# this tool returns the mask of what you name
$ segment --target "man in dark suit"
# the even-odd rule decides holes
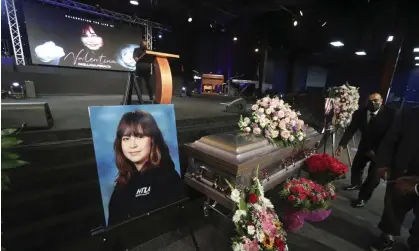
[[[382,217],[378,226],[382,232],[381,237],[370,247],[372,251],[387,251],[392,250],[394,240],[394,236],[399,236],[401,228],[406,214],[413,209],[415,219],[410,230],[410,236],[408,240],[409,251],[419,251],[419,222],[417,218],[419,214],[419,197],[418,193],[419,173],[419,108],[414,109],[401,112],[396,118],[392,127],[383,140],[382,144],[379,148],[376,158],[381,177],[388,176],[389,180],[387,186]]]
[[[141,59],[146,55],[147,46],[147,42],[146,40],[142,40],[140,46],[141,47],[136,48],[133,53],[133,57],[136,62],[136,67],[135,74],[138,80],[142,78],[144,79],[150,100],[150,101],[154,101],[152,87],[150,82],[151,76],[151,71],[150,64],[142,62],[141,63]],[[139,84],[139,85],[141,89],[141,84]]]
[[[376,166],[373,160],[378,147],[380,144],[382,139],[391,125],[396,112],[394,109],[389,108],[382,104],[383,101],[381,95],[377,93],[373,93],[368,96],[368,101],[367,106],[356,111],[353,115],[351,123],[345,131],[336,151],[336,155],[339,156],[357,130],[361,130],[361,138],[356,155],[355,155],[351,169],[351,184],[344,189],[349,190],[359,190],[358,198],[352,205],[358,208],[363,207],[368,200],[372,197],[373,192],[380,182],[380,178],[378,174]],[[368,162],[370,163],[366,180],[362,184],[362,177],[364,169]]]

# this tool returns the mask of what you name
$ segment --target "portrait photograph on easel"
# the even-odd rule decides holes
[[[135,105],[131,106],[119,106],[89,107],[90,118],[101,193],[106,226],[113,226],[125,222],[152,211],[180,200],[184,197],[183,186],[180,176],[180,169],[176,127],[173,105]]]

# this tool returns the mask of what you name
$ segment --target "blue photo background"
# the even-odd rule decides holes
[[[148,112],[153,116],[157,123],[169,148],[170,154],[175,166],[176,171],[180,174],[180,169],[178,147],[176,124],[174,106],[170,104],[168,105],[141,105],[119,106],[97,106],[89,107],[89,113],[98,172],[98,173],[104,213],[106,226],[108,222],[108,204],[114,189],[116,179],[118,172],[115,163],[115,156],[113,148],[117,127],[120,120],[124,113],[138,110],[142,110]]]

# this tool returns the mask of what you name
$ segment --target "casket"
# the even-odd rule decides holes
[[[265,190],[268,191],[281,183],[298,171],[307,157],[314,153],[317,146],[322,136],[310,127],[307,131],[307,136],[302,146],[295,148],[291,147],[283,148],[276,147],[263,137],[259,137],[238,133],[225,133],[206,136],[192,143],[185,145],[185,150],[188,156],[188,167],[185,177],[185,183],[204,194],[209,198],[230,209],[234,209],[235,205],[229,198],[229,189],[226,179],[235,187],[242,189],[252,184],[252,179],[256,174],[256,170],[258,170],[258,175]]]

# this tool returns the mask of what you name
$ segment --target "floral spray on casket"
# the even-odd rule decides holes
[[[230,197],[237,205],[237,209],[234,214],[233,219],[236,229],[236,234],[232,239],[232,247],[234,251],[288,251],[288,248],[286,244],[286,233],[281,222],[280,222],[273,205],[270,200],[265,197],[263,188],[256,174],[253,180],[253,184],[242,191],[235,188],[227,181],[231,189],[231,193]],[[258,167],[256,173],[258,173]]]
[[[303,143],[306,136],[305,132],[307,128],[303,120],[299,119],[300,113],[292,109],[292,107],[277,97],[271,98],[268,96],[258,100],[251,108],[252,113],[251,117],[241,117],[238,125],[241,131],[252,134],[256,136],[263,136],[272,143],[280,147],[296,146]]]

